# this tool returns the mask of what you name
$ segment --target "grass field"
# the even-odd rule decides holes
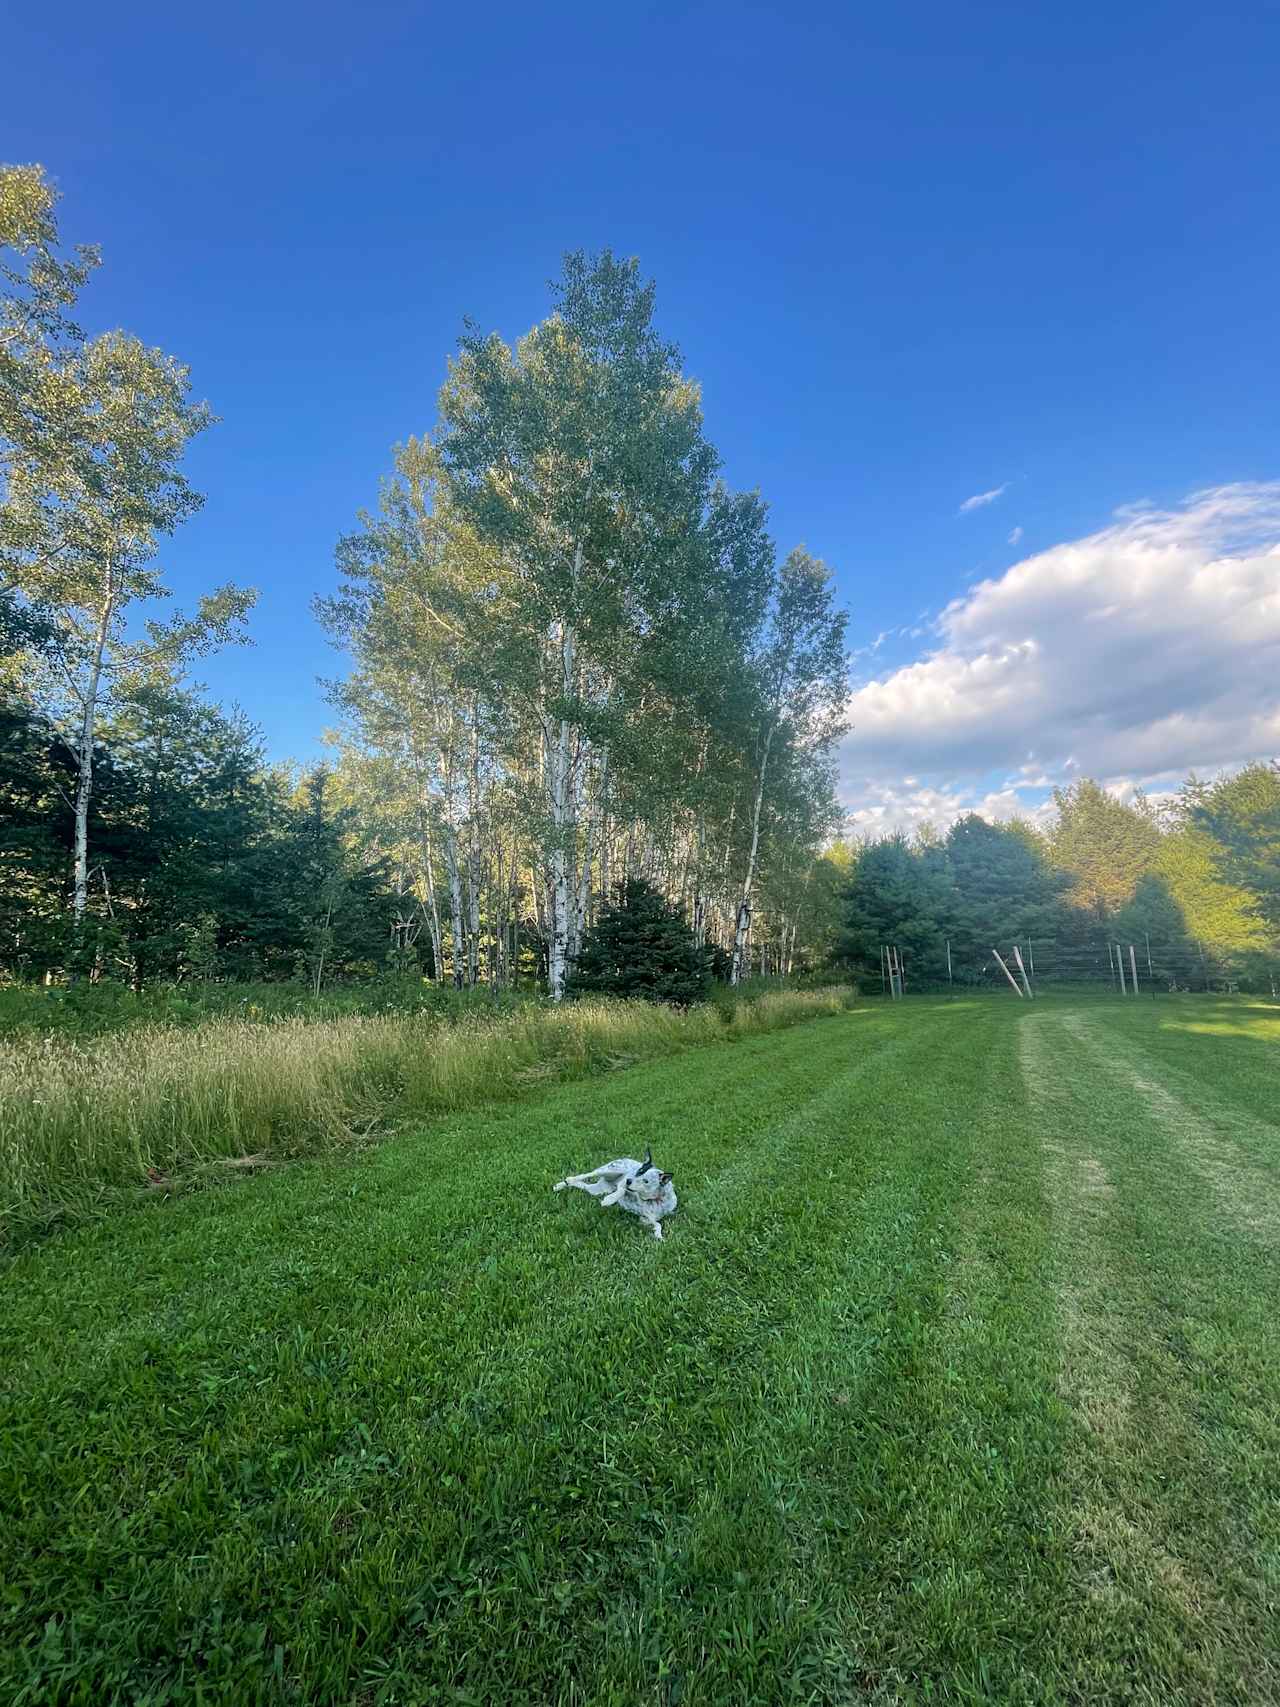
[[[311,1160],[229,1186],[129,1210],[22,1250],[2,1272],[0,1703],[579,1703],[584,1707],[975,1702],[1275,1703],[1280,1676],[1280,1009],[1242,1001],[1016,1002],[1012,999],[875,1005],[454,1117],[342,1160]],[[547,1187],[564,1171],[648,1145],[676,1170],[682,1208],[659,1245],[635,1221]]]

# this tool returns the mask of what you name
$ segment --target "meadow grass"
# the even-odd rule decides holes
[[[1275,1099],[1280,1009],[1237,1001],[1019,1003],[1011,998],[882,1004],[438,1119],[376,1146],[330,1153],[222,1189],[151,1201],[25,1248],[4,1269],[0,1430],[0,1699],[8,1703],[563,1703],[567,1707],[775,1707],[779,1703],[1271,1704],[1280,1698],[1280,1118]],[[660,1245],[629,1218],[547,1189],[565,1171],[647,1146],[676,1171],[682,1204]]]
[[[0,1039],[22,1034],[56,1034],[83,1040],[131,1028],[160,1025],[194,1027],[222,1018],[267,1024],[284,1018],[319,1019],[398,1014],[441,1020],[514,1009],[538,1000],[533,991],[498,991],[482,986],[464,990],[424,981],[420,976],[389,974],[333,985],[318,994],[300,980],[149,983],[136,990],[111,979],[52,985],[0,984]]]
[[[765,1031],[839,1010],[853,998],[844,986],[812,990],[786,989],[681,1011],[637,1002],[580,1001],[554,1009],[541,1003],[476,1007],[459,1015],[397,1012],[324,1019],[297,1016],[261,1023],[256,1015],[215,1019],[198,1026],[136,1025],[99,1037],[20,1033],[0,1045],[0,1237],[13,1237],[142,1189],[172,1189],[200,1178],[193,1168],[228,1161],[255,1164],[382,1129],[388,1122],[452,1112],[521,1094],[541,1082],[577,1079],[688,1047]]]

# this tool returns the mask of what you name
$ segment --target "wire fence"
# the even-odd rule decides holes
[[[940,938],[906,944],[888,943],[881,946],[878,973],[881,992],[894,1000],[906,994],[989,990],[1033,1000],[1038,993],[1075,990],[1120,997],[1177,995],[1182,993],[1257,994],[1280,1000],[1280,955],[1260,953],[1225,954],[1193,939],[1159,940],[1145,934],[1135,941],[1102,936],[1090,941],[1027,938],[993,943],[988,947]],[[861,967],[864,988],[874,991],[876,974]]]

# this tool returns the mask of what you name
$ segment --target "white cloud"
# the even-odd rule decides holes
[[[1008,537],[1008,543],[1012,545],[1017,545],[1023,537],[1023,527],[1019,525],[1013,528]]]
[[[1008,488],[1008,481],[991,490],[971,496],[963,501],[959,507],[958,513],[963,514],[988,505],[999,499]]]
[[[854,727],[841,749],[844,796],[859,826],[946,820],[969,808],[1003,815],[1041,808],[1046,787],[1084,773],[1113,786],[1169,787],[1192,769],[1206,773],[1280,752],[1280,487],[1279,483],[1222,487],[1197,494],[1177,510],[1129,509],[1102,532],[1033,555],[955,598],[937,621],[938,648],[856,689],[849,708]]]

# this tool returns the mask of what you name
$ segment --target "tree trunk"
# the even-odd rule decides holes
[[[464,987],[466,967],[466,952],[464,936],[463,908],[464,904],[455,830],[447,818],[444,825],[444,854],[450,894],[452,943],[452,980],[455,988],[460,989]]]
[[[730,983],[737,985],[742,980],[752,909],[752,893],[759,840],[759,828],[768,761],[774,732],[774,726],[771,722],[767,733],[762,757],[754,806],[750,849],[737,916]]]
[[[469,773],[468,777],[469,793],[468,892],[469,911],[468,982],[473,987],[478,983],[480,928],[480,893],[481,887],[479,718],[478,705],[473,697]]]
[[[435,884],[429,805],[423,802],[419,807],[419,829],[422,842],[424,884],[427,895],[427,918],[432,947],[434,979],[439,983],[444,983],[441,926],[437,892]]]
[[[91,668],[82,708],[82,717],[78,740],[78,775],[74,819],[73,914],[77,942],[81,936],[88,892],[88,817],[93,785],[93,746],[97,704],[99,696],[105,651],[116,594],[113,572],[109,569],[105,577],[103,602],[96,627]]]
[[[584,841],[575,902],[575,912],[570,931],[570,959],[575,958],[580,949],[582,936],[586,926],[590,894],[590,884],[593,858],[601,848],[604,831],[604,798],[608,780],[609,764],[609,748],[602,748],[595,790],[592,799],[586,835]]]
[[[563,997],[567,974],[572,902],[570,883],[570,841],[576,831],[571,802],[572,731],[568,718],[561,713],[554,743],[546,741],[548,768],[547,783],[553,830],[550,866],[550,934],[548,946],[548,988],[552,1001],[559,1002]],[[576,666],[576,634],[570,623],[559,623],[561,694],[566,701],[573,697]],[[575,583],[581,563],[581,544],[575,550]]]

